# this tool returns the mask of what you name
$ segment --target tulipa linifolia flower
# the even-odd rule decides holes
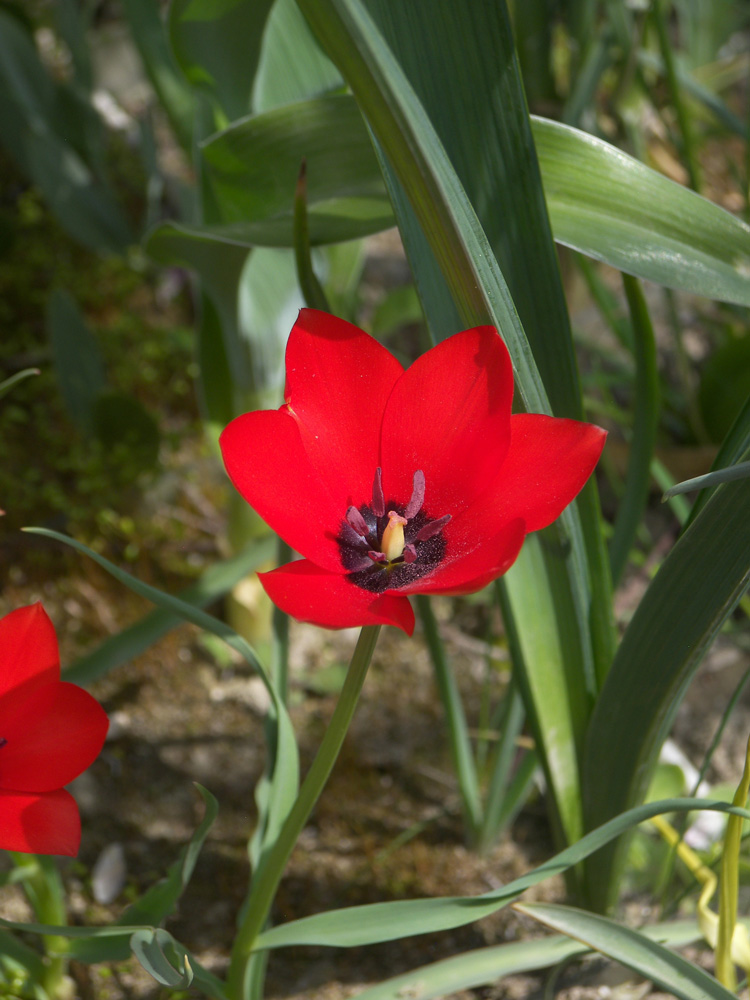
[[[286,353],[286,402],[279,410],[250,412],[233,420],[220,437],[227,472],[239,492],[291,547],[305,557],[260,576],[271,599],[293,618],[331,628],[390,623],[412,634],[415,618],[407,595],[414,593],[463,595],[477,590],[510,569],[527,534],[549,525],[581,490],[600,456],[606,433],[591,424],[533,414],[512,414],[513,378],[509,353],[494,327],[478,327],[450,337],[423,355],[406,370],[382,345],[350,323],[314,310],[304,309],[291,332]]]
[[[109,724],[105,712],[90,694],[75,685],[61,681],[58,646],[54,628],[42,605],[37,603],[14,611],[0,619],[0,849],[45,854],[76,855],[81,835],[79,813],[74,799],[63,787],[85,770],[100,753]]]

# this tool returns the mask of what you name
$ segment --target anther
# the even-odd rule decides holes
[[[447,514],[440,518],[425,524],[420,530],[416,536],[416,541],[424,541],[438,534],[442,529],[451,519],[451,515]]]
[[[407,543],[404,548],[403,557],[405,564],[411,564],[415,562],[417,558],[417,554],[415,546],[411,543]]]
[[[373,550],[369,550],[367,553],[368,556],[374,563],[383,564],[387,563],[388,560],[386,554],[383,552]]]
[[[413,518],[419,511],[422,507],[425,495],[425,476],[423,470],[418,470],[414,473],[413,480],[413,491],[409,502],[404,511],[404,516],[409,520]]]
[[[382,485],[382,471],[380,467],[377,467],[373,485],[372,506],[373,512],[376,517],[382,517],[385,513],[385,503]]]
[[[362,538],[366,538],[369,533],[368,527],[360,511],[355,506],[350,506],[347,511],[346,516],[346,520],[353,530]]]
[[[4,747],[7,743],[8,742],[6,738],[2,737],[0,737],[0,748]]]

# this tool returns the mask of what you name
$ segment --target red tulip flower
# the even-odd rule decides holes
[[[92,696],[77,686],[61,681],[58,648],[54,627],[40,603],[17,609],[0,620],[0,849],[24,852],[74,856],[78,850],[81,834],[79,813],[74,799],[63,787],[88,767],[100,753],[109,724],[105,712]]]
[[[304,557],[260,577],[273,602],[294,618],[331,628],[391,623],[411,635],[415,617],[407,595],[414,593],[462,595],[475,591],[510,569],[527,533],[548,526],[583,488],[604,446],[605,432],[591,424],[533,414],[512,414],[513,376],[509,353],[494,327],[480,327],[449,337],[406,368],[374,339],[345,321],[311,309],[303,309],[291,333],[286,352],[286,402],[279,410],[250,412],[233,420],[220,437],[227,472],[240,493],[284,540]]]

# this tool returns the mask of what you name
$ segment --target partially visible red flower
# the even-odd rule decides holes
[[[341,319],[305,308],[291,331],[286,354],[286,402],[279,410],[250,412],[233,420],[220,437],[226,470],[239,492],[289,545],[306,557],[260,576],[271,599],[291,617],[331,628],[390,623],[412,634],[415,619],[407,594],[466,594],[477,590],[510,569],[527,534],[549,525],[580,491],[593,470],[604,445],[605,431],[587,423],[532,414],[512,415],[513,377],[509,353],[494,327],[480,327],[449,337],[406,369],[373,338]]]
[[[75,856],[78,850],[81,833],[78,809],[73,797],[63,788],[89,766],[100,753],[108,728],[108,719],[103,709],[90,694],[75,685],[61,681],[58,648],[54,627],[40,603],[14,610],[0,620],[0,849],[24,852]]]

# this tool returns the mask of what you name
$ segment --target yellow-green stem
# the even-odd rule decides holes
[[[41,924],[65,926],[67,921],[62,880],[52,857],[24,854],[13,851],[12,855],[15,866],[24,871],[23,885],[37,919]],[[68,941],[63,937],[47,935],[43,939],[45,950],[45,971],[41,985],[50,998],[65,998],[71,995],[66,986],[66,975],[67,959],[63,953],[68,950]]]
[[[282,828],[277,841],[256,873],[244,917],[233,946],[226,994],[233,1000],[244,1000],[246,978],[254,942],[266,923],[278,886],[291,853],[331,772],[354,714],[380,630],[380,626],[366,626],[361,630],[336,707],[317,754],[308,772],[295,802]]]

